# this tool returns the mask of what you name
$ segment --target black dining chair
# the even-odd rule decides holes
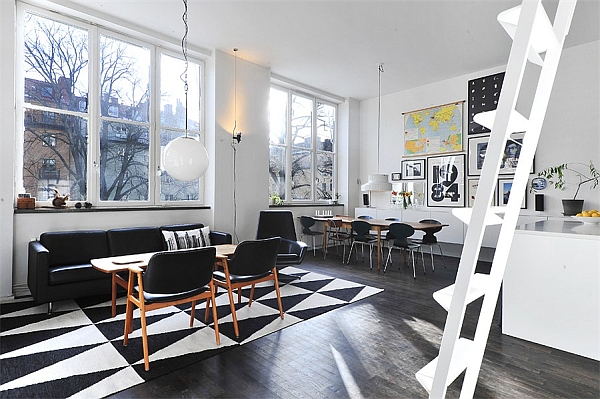
[[[367,246],[369,247],[369,251],[370,269],[372,269],[372,254],[373,248],[377,246],[377,239],[372,237],[369,232],[371,226],[368,222],[361,220],[356,220],[351,222],[352,230],[353,231],[352,242],[350,249],[348,258],[345,264],[349,264],[353,249],[355,249],[357,245],[361,245],[362,249],[362,257],[364,263],[364,247]],[[358,260],[358,250],[355,251],[357,260]]]
[[[129,272],[125,323],[123,345],[127,347],[129,334],[133,332],[133,313],[134,307],[139,307],[140,313],[145,371],[149,371],[149,355],[146,316],[146,312],[161,308],[178,305],[191,302],[190,327],[194,325],[196,301],[206,299],[206,320],[212,302],[212,313],[214,325],[216,343],[220,346],[220,340],[217,315],[215,303],[215,287],[213,283],[213,273],[215,262],[216,250],[213,246],[182,251],[158,252],[152,256],[145,271],[134,265],[129,265]]]
[[[311,230],[311,227],[315,225],[316,221],[312,217],[308,216],[301,216],[300,219],[302,227],[302,236],[308,236],[312,237],[313,257],[316,257],[316,252],[315,237],[323,235],[323,232]]]
[[[389,246],[388,253],[384,268],[384,273],[386,272],[388,264],[391,262],[391,255],[393,249],[405,250],[409,251],[412,259],[413,277],[416,279],[414,252],[421,249],[421,246],[412,242],[409,238],[413,235],[415,231],[413,227],[404,223],[392,223],[389,227],[389,232],[395,237]],[[420,251],[422,260],[424,273],[425,273],[425,268],[423,255],[422,251]]]
[[[421,223],[427,223],[437,225],[439,225],[439,227],[432,228],[428,230],[424,236],[420,239],[412,239],[413,243],[417,243],[421,245],[428,245],[430,251],[432,270],[435,271],[434,265],[434,261],[433,246],[437,244],[438,250],[439,248],[441,258],[445,269],[446,265],[443,253],[442,248],[435,235],[438,232],[442,230],[442,224],[440,221],[433,219],[424,219],[419,221]]]
[[[238,304],[241,304],[241,287],[251,286],[248,307],[252,305],[255,285],[262,282],[273,281],[278,303],[281,319],[285,318],[280,295],[278,276],[276,266],[278,250],[281,239],[278,237],[249,241],[244,241],[237,245],[235,252],[230,258],[223,263],[223,270],[218,270],[213,273],[215,285],[226,289],[228,293],[236,338],[240,336],[234,299],[233,298],[233,291],[237,289],[238,299]]]

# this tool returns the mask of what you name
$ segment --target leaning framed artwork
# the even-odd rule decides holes
[[[477,191],[479,184],[479,178],[468,178],[467,181],[467,206],[471,208],[474,204],[477,193]],[[494,206],[495,202],[496,193],[493,194],[491,199],[490,206]]]
[[[499,206],[504,206],[508,204],[508,201],[512,191],[513,179],[498,179],[498,186],[497,191],[498,197],[497,202]],[[525,190],[521,204],[520,209],[526,209],[527,205],[527,193]]]
[[[436,207],[464,207],[465,203],[464,194],[465,176],[464,172],[465,154],[430,157],[427,160],[427,206]]]
[[[467,171],[469,176],[479,176],[481,172],[487,151],[488,143],[491,136],[487,135],[486,136],[470,137],[468,140],[468,166]],[[505,147],[499,171],[499,174],[504,175],[514,174],[519,160],[523,138],[526,133],[520,132],[511,134],[511,138],[505,143]],[[529,173],[534,173],[533,162]]]
[[[416,180],[425,179],[425,159],[412,159],[408,160],[401,160],[401,168],[402,172],[403,180]]]

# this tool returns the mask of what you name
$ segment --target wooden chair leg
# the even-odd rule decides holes
[[[213,320],[215,332],[216,342],[217,345],[220,345],[220,336],[218,322],[217,310],[216,309],[214,292],[211,288],[211,298],[207,298],[206,308],[208,312],[208,308],[212,301],[213,307],[212,305]]]
[[[241,288],[240,286],[237,290],[238,298],[238,304],[241,304]]]
[[[250,307],[252,303],[253,299],[255,284],[253,284],[251,285],[251,289],[250,296],[248,306]]]
[[[280,313],[281,319],[284,319],[284,314],[281,299],[279,286],[277,272],[276,268],[273,268],[272,272],[274,277],[274,281],[275,287]]]
[[[192,308],[191,306],[190,321],[190,328],[193,327],[193,326],[195,315],[196,301],[192,301],[191,304]]]
[[[133,316],[133,308],[134,304],[129,300],[129,297],[127,297],[126,310],[126,317],[125,322],[124,333],[123,346],[127,346],[128,340],[128,335],[132,332]]]
[[[235,305],[235,302],[234,302],[232,289],[229,285],[228,290],[228,294],[230,302],[230,306],[232,314],[233,322],[234,326],[234,330],[236,337],[239,337],[239,330],[237,320]]]
[[[140,310],[140,315],[142,332],[143,348],[144,359],[145,371],[149,371],[149,354],[148,345],[147,330],[145,310],[145,306],[142,298]],[[141,297],[144,294],[140,294]]]

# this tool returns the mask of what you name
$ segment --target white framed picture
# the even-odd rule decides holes
[[[509,198],[512,191],[513,179],[498,179],[497,197],[497,204],[500,206],[507,206]],[[525,210],[527,207],[527,192],[523,193],[523,197],[520,208]]]
[[[484,136],[472,137],[468,138],[468,166],[467,171],[469,176],[479,176],[481,172],[487,151],[487,147],[490,138],[489,134]],[[514,174],[520,157],[520,153],[524,135],[525,133],[521,132],[511,134],[511,138],[505,143],[505,147],[499,171],[499,174],[506,175]],[[534,173],[533,162],[529,173]]]
[[[467,206],[471,208],[474,204],[477,193],[478,185],[479,187],[479,178],[468,178],[467,181]],[[495,198],[497,194],[496,195],[496,191],[492,196],[490,204],[491,206],[495,205]]]
[[[464,171],[465,163],[465,154],[430,157],[427,160],[427,206],[436,207],[465,207],[465,175]]]

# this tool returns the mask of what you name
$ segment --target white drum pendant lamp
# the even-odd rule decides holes
[[[168,143],[164,151],[162,161],[164,168],[170,176],[181,181],[192,181],[201,177],[206,171],[208,167],[209,159],[207,151],[203,144],[197,140],[188,136],[188,91],[187,72],[188,68],[187,49],[187,36],[188,32],[187,13],[187,0],[183,0],[185,10],[182,18],[185,26],[185,32],[182,41],[182,50],[185,62],[185,69],[182,75],[184,84],[185,100],[185,136],[179,137]]]
[[[183,181],[191,181],[199,178],[207,171],[209,159],[208,154],[203,144],[191,137],[185,136],[174,139],[165,147],[163,163],[165,169],[173,178]]]

